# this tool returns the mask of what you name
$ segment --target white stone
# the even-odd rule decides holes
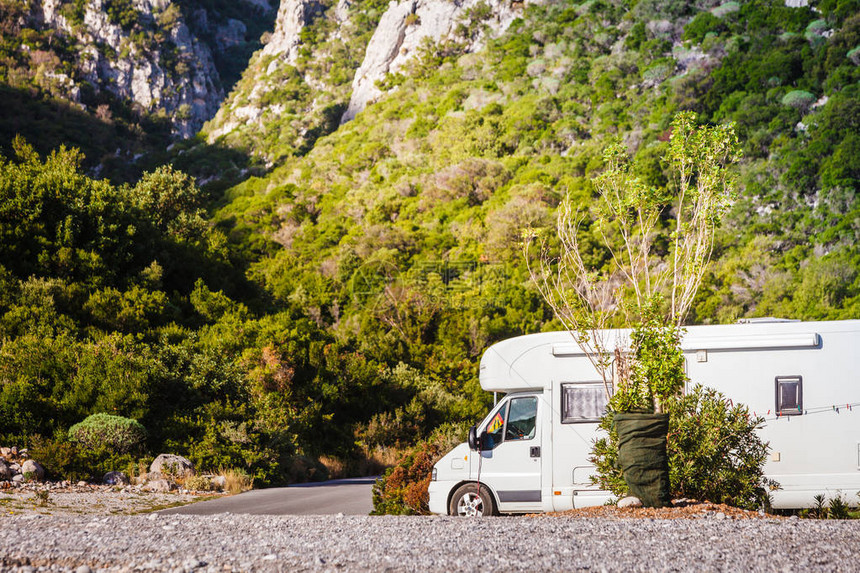
[[[34,475],[39,481],[43,480],[45,476],[45,471],[43,467],[37,462],[33,460],[29,459],[25,461],[21,467],[21,473],[25,475],[30,474]]]
[[[186,64],[188,69],[177,76],[176,71],[163,68],[160,49],[141,51],[135,46],[130,32],[111,22],[107,15],[103,0],[89,0],[85,4],[83,26],[72,27],[62,15],[59,0],[41,0],[41,17],[44,24],[74,37],[83,56],[79,60],[80,78],[99,89],[108,91],[121,98],[128,98],[152,113],[161,109],[174,118],[174,133],[183,137],[191,136],[203,123],[214,115],[224,95],[218,83],[218,74],[208,47],[192,36],[181,15],[170,31],[170,37]],[[143,21],[155,21],[156,15],[170,6],[170,0],[134,0],[135,7],[139,10]],[[190,105],[190,118],[181,119],[175,114],[183,105]],[[72,99],[80,97],[80,86],[67,86],[67,92]],[[239,29],[231,22],[227,24],[231,33]]]
[[[154,480],[151,480],[142,486],[142,491],[158,493],[165,493],[171,491],[172,487],[171,483],[165,479],[158,479]]]
[[[152,463],[150,467],[150,472],[155,473],[171,475],[182,475],[189,476],[196,474],[193,463],[188,459],[178,455],[170,454],[160,454]]]
[[[639,508],[643,506],[643,505],[640,499],[634,496],[630,496],[623,498],[617,502],[617,508]]]

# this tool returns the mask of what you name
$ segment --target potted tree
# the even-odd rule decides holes
[[[680,345],[683,324],[707,268],[713,248],[715,232],[734,197],[734,181],[727,167],[739,159],[739,145],[732,125],[697,127],[692,113],[680,113],[673,119],[667,154],[673,178],[664,190],[645,185],[632,171],[627,151],[616,141],[604,151],[605,170],[592,181],[598,196],[591,214],[577,208],[569,194],[558,210],[557,243],[532,230],[526,232],[524,248],[531,276],[552,311],[590,359],[603,382],[619,445],[618,461],[630,492],[640,498],[647,507],[669,505],[669,475],[666,441],[669,426],[666,402],[682,391],[685,381],[684,360]],[[603,265],[589,264],[593,259],[590,237],[595,237],[606,256]],[[626,340],[609,336],[608,327],[628,327]]]

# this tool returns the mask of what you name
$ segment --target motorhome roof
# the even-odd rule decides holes
[[[480,367],[480,384],[485,391],[506,392],[541,389],[554,380],[600,381],[600,375],[588,360],[570,360],[586,355],[569,331],[557,331],[520,336],[499,342],[486,349],[482,357]],[[827,332],[860,330],[860,320],[823,322],[757,322],[743,324],[688,326],[681,345],[685,352],[775,348],[815,348],[821,344],[821,335]],[[604,344],[605,348],[628,347],[629,330],[604,331]]]

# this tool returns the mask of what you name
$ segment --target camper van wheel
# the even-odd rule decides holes
[[[449,514],[453,516],[466,517],[473,517],[490,516],[496,514],[496,510],[493,498],[488,488],[483,485],[478,492],[477,484],[473,483],[463,485],[457,489],[451,499],[449,510]]]

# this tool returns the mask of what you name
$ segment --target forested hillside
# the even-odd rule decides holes
[[[106,412],[140,420],[148,432],[148,454],[172,449],[205,467],[241,467],[263,484],[317,478],[327,470],[363,473],[447,422],[452,429],[474,421],[489,401],[476,383],[480,352],[497,339],[558,327],[528,278],[521,243],[522,230],[553,228],[556,206],[569,193],[587,214],[593,195],[590,179],[602,169],[602,149],[616,136],[628,147],[641,179],[658,189],[673,185],[665,161],[670,122],[677,111],[693,110],[701,123],[735,122],[745,153],[738,172],[739,197],[719,236],[715,261],[691,313],[693,323],[727,323],[743,317],[772,316],[812,320],[860,317],[860,210],[856,201],[860,164],[860,5],[856,0],[714,2],[592,0],[515,5],[518,15],[504,32],[488,30],[493,9],[477,7],[462,13],[455,33],[423,44],[403,65],[377,82],[378,100],[341,125],[352,75],[385,6],[355,2],[349,26],[339,32],[334,6],[324,2],[301,34],[296,56],[258,54],[205,132],[161,157],[171,162],[124,186],[102,181],[75,150],[38,154],[23,140],[40,140],[35,130],[0,143],[0,440],[33,443],[68,467],[81,462],[65,431],[91,413]],[[608,264],[585,218],[583,232],[593,266]],[[91,133],[117,128],[90,115]],[[181,171],[205,175],[202,189]]]

